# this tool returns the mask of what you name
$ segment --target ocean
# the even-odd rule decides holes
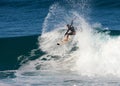
[[[119,0],[0,0],[0,86],[120,86],[120,27],[120,4]],[[60,46],[56,45],[64,36],[67,29],[66,25],[71,23],[72,20],[74,20],[73,25],[76,31],[76,35],[71,37],[72,40],[65,44]]]

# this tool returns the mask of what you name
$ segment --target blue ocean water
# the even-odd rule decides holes
[[[41,32],[43,22],[45,18],[48,13],[49,7],[54,3],[60,3],[60,5],[65,6],[66,9],[72,9],[78,8],[77,5],[78,1],[73,2],[75,3],[74,5],[71,5],[72,1],[70,4],[69,1],[70,0],[63,1],[51,0],[47,0],[43,1],[39,0],[34,1],[30,0],[19,1],[17,0],[1,0],[0,3],[0,37],[13,37],[20,36],[31,35],[40,34]],[[82,13],[86,14],[85,13],[90,15],[89,17],[92,19],[91,22],[98,22],[102,24],[103,26],[108,27],[111,29],[119,30],[120,12],[119,10],[120,6],[119,1],[115,0],[116,1],[109,0],[103,1],[93,0],[88,0],[85,2],[90,5],[87,9],[87,13],[86,11],[86,7],[85,9],[84,6],[81,12]],[[92,12],[88,12],[89,9]],[[86,1],[81,1],[83,3]],[[79,2],[80,3],[80,0]],[[76,8],[75,6],[76,5]],[[109,9],[111,10],[108,10]]]
[[[120,5],[119,0],[59,0],[0,0],[0,86],[119,86],[120,84],[120,52],[119,54],[120,48]],[[66,24],[70,23],[73,18],[74,20],[74,25],[76,29],[77,33],[72,39],[72,41],[66,44],[61,46],[57,46],[56,44],[63,36],[66,30]]]
[[[38,1],[26,0],[22,1],[16,0],[1,0],[0,3],[0,21],[1,19],[0,24],[0,37],[14,37],[19,36],[32,35],[39,34],[41,31],[42,23],[44,20],[44,19],[48,12],[49,6],[53,3],[49,1],[42,1],[36,0]],[[45,3],[47,4],[44,4]]]

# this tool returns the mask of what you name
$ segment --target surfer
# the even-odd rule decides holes
[[[73,25],[73,19],[71,22],[71,26],[70,24],[65,25],[67,26],[67,32],[66,30],[65,36],[67,36],[66,40],[68,40],[70,34],[71,35],[76,35],[76,33],[75,29]]]
[[[65,34],[63,39],[59,42],[58,41],[57,45],[61,45],[67,43],[69,39],[69,35],[75,35],[76,33],[75,29],[73,25],[73,21],[72,19],[71,24],[67,24],[66,27],[67,25],[67,30]]]

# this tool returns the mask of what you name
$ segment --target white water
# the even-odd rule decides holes
[[[54,30],[49,32],[45,32],[40,38],[39,36],[39,43],[40,47],[38,48],[45,52],[46,52],[46,54],[39,58],[33,61],[30,61],[22,66],[16,73],[17,78],[14,79],[10,82],[15,82],[15,85],[19,85],[32,86],[48,86],[49,83],[49,86],[117,86],[120,84],[119,80],[120,74],[120,67],[119,69],[120,61],[120,52],[119,54],[120,46],[120,37],[112,37],[105,33],[100,33],[96,32],[90,24],[85,20],[86,19],[75,12],[75,14],[77,18],[75,23],[77,26],[77,34],[74,36],[72,41],[67,44],[60,46],[56,45],[56,42],[60,40],[63,36],[64,32],[66,31],[65,26],[57,28],[54,28]],[[46,61],[41,59],[43,59],[43,58],[47,59]],[[40,69],[35,69],[40,66]],[[82,33],[80,29],[84,29],[82,31]]]
[[[68,67],[69,70],[73,71],[77,71],[77,73],[81,75],[94,76],[101,76],[114,75],[118,77],[119,76],[120,78],[120,66],[119,68],[120,62],[120,52],[119,54],[120,48],[120,37],[112,37],[104,33],[98,33],[94,30],[93,30],[91,25],[89,25],[89,23],[85,21],[85,19],[80,16],[81,15],[75,14],[77,17],[76,22],[77,20],[77,33],[75,37],[73,38],[72,42],[62,46],[57,46],[56,44],[60,37],[63,37],[60,35],[64,35],[65,31],[61,32],[60,30],[67,27],[56,28],[55,30],[45,33],[41,36],[40,43],[40,49],[41,49],[46,52],[47,52],[48,55],[52,56],[57,55],[64,59],[61,62],[61,60],[55,64],[54,65],[58,64],[60,68],[63,67],[63,69]],[[71,51],[72,47],[73,49],[75,47],[79,48],[78,49],[74,51]],[[81,33],[80,29],[83,29]],[[52,63],[53,65],[52,61],[49,65]],[[73,67],[70,67],[71,66]]]
[[[56,4],[52,6],[51,5],[51,9],[47,16],[43,25],[43,33],[41,37],[39,38],[40,44],[40,49],[41,49],[46,52],[47,52],[46,57],[48,54],[51,58],[51,56],[56,56],[56,55],[60,57],[59,60],[55,61],[51,60],[49,61],[48,65],[57,65],[55,69],[66,69],[71,71],[75,71],[79,74],[81,75],[92,76],[102,76],[113,75],[119,77],[120,77],[120,66],[119,68],[120,62],[120,52],[119,54],[120,48],[120,37],[112,37],[110,36],[106,33],[100,33],[96,32],[93,28],[85,18],[85,17],[80,14],[77,12],[73,11],[68,14],[72,14],[70,15],[64,15],[62,14],[66,11],[65,10],[64,8],[60,8],[60,11],[64,11],[60,13],[59,12],[59,6],[60,5]],[[74,37],[72,41],[72,42],[62,46],[57,46],[56,44],[63,36],[66,30],[66,26],[63,26],[70,22],[73,18],[76,18],[73,25],[77,27],[77,33]],[[61,20],[62,21],[58,24],[59,23],[55,23],[59,18],[59,16],[58,16],[54,19],[54,14],[55,14],[58,13],[57,15],[59,15],[63,16],[63,21]],[[48,27],[47,26],[51,25],[51,19],[54,20],[54,23],[56,26]],[[77,46],[77,50],[73,51],[70,50]],[[49,32],[47,32],[48,28],[52,28],[53,30]],[[82,33],[81,31],[82,28]]]

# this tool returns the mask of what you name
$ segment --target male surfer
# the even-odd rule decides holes
[[[71,25],[67,24],[67,28],[68,28],[65,34],[65,36],[67,36],[66,40],[68,40],[70,34],[71,35],[75,35],[76,33],[75,29],[73,25],[73,19],[71,22]]]
[[[65,25],[67,26],[67,30],[64,36],[65,36],[64,39],[59,43],[58,41],[57,45],[61,45],[63,43],[68,41],[69,37],[69,35],[75,35],[76,33],[76,32],[73,26],[73,21],[72,19],[70,26],[69,24]]]

